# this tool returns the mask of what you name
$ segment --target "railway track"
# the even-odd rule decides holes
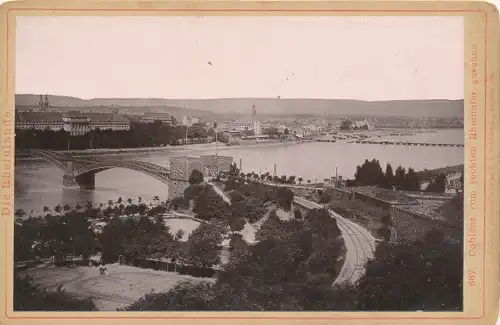
[[[342,268],[338,276],[334,282],[334,285],[339,285],[343,283],[355,284],[364,273],[366,262],[374,257],[375,245],[376,240],[367,230],[355,223],[342,217],[338,214],[328,209],[329,214],[335,219],[344,239],[347,250],[346,257]],[[295,197],[293,202],[307,209],[320,209],[325,208],[323,205],[313,202],[301,197]]]

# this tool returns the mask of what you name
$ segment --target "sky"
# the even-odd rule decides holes
[[[227,98],[244,97],[354,99],[371,101],[409,99],[462,99],[464,91],[464,23],[462,17],[297,17],[234,17],[126,16],[118,17],[76,16],[21,16],[16,18],[15,65],[16,93],[47,94],[71,96],[87,99],[96,98]]]

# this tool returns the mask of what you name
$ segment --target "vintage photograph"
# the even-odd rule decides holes
[[[463,311],[464,241],[464,17],[456,16],[31,16],[15,17],[15,159],[13,311]]]

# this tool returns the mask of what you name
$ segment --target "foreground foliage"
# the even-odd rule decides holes
[[[31,278],[27,277],[21,277],[17,274],[14,279],[14,297],[13,306],[15,311],[98,311],[92,299],[88,298],[79,298],[70,295],[60,287],[55,291],[51,292],[39,289],[39,286],[33,284]]]

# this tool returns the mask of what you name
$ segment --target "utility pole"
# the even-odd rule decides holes
[[[219,175],[219,171],[218,154],[218,134],[217,130],[215,130],[215,134],[216,148],[216,170],[217,176]]]

